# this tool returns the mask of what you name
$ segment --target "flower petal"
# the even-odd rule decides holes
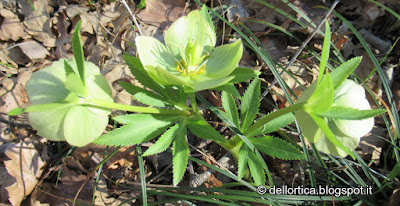
[[[180,18],[173,23],[166,33],[165,38],[165,42],[167,46],[171,51],[177,59],[180,55],[180,49],[186,47],[189,41],[191,41],[196,44],[201,44],[205,52],[210,53],[214,47],[216,43],[216,35],[214,31],[213,27],[204,17],[198,10],[190,12],[187,16]]]
[[[365,97],[365,91],[362,86],[358,85],[354,81],[350,80],[345,80],[335,93],[335,97],[334,104],[336,106],[350,107],[351,108],[366,110],[371,108],[368,101]],[[374,118],[367,118],[369,119],[357,120],[350,120],[332,119],[338,129],[340,129],[345,135],[353,137],[360,138],[365,135],[369,133],[372,129],[374,124]]]
[[[234,78],[234,76],[230,76],[221,78],[209,78],[202,75],[196,77],[192,77],[189,79],[188,80],[193,87],[193,91],[192,88],[186,88],[185,86],[185,92],[195,92],[203,90],[210,89],[223,85],[227,83]]]
[[[309,142],[314,143],[318,141],[319,141],[320,137],[324,135],[322,131],[317,125],[314,121],[309,114],[304,111],[297,111],[296,110],[295,115],[297,122],[301,128],[301,129],[303,136],[307,138]]]
[[[190,86],[186,81],[185,77],[179,72],[175,71],[176,72],[171,72],[164,69],[160,67],[156,66],[146,66],[145,68],[149,76],[156,81],[164,85],[179,85]]]
[[[335,126],[335,124],[331,121],[329,121],[328,125],[330,126],[329,127],[335,135],[338,140],[347,148],[351,151],[355,149],[359,143],[360,142],[360,138],[348,136],[347,136],[340,131],[342,130]],[[319,140],[315,143],[316,148],[319,150],[328,154],[338,155],[339,156],[344,157],[348,155],[346,152],[335,145],[324,135],[322,135]]]
[[[209,77],[213,77],[216,78],[220,77],[224,77],[228,75],[233,72],[233,71],[237,66],[242,56],[243,51],[243,47],[240,38],[239,40],[233,43],[220,46],[215,48],[207,62],[206,65],[205,71]]]
[[[174,57],[162,43],[156,39],[152,37],[144,36],[140,36],[135,39],[135,40],[140,60],[142,63],[145,69],[148,69],[145,67],[149,66],[158,67],[168,70],[173,70],[176,68],[175,59]]]

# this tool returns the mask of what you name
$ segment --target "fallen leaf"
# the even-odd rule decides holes
[[[42,45],[35,41],[29,40],[31,41],[26,41],[19,44],[18,45],[22,51],[29,59],[33,60],[40,59],[44,59],[47,55],[51,55],[50,54],[47,49],[42,46]]]
[[[28,1],[19,1],[20,7],[20,11],[25,17],[24,22],[23,22],[26,27],[26,31],[31,35],[35,37],[35,39],[43,43],[47,47],[55,47],[55,37],[52,32],[50,18],[48,11],[46,10],[48,6],[48,0],[36,0],[31,2],[33,2],[33,6],[36,10],[32,10],[32,8]]]
[[[170,25],[174,21],[180,17],[184,14],[185,6],[185,0],[146,0],[146,5],[145,9],[138,11],[137,17],[144,23],[154,25],[163,29]]]
[[[88,12],[88,7],[84,7],[80,5],[70,5],[66,8],[66,12],[69,18],[72,19],[79,15],[79,16],[81,20],[81,28],[82,32],[87,32],[91,34],[94,34],[96,30],[99,25],[99,22],[96,16],[95,17],[95,12]]]
[[[30,36],[24,31],[24,27],[23,25],[20,21],[17,15],[10,11],[5,9],[0,9],[0,15],[5,18],[2,22],[1,26],[0,39],[4,41],[6,41],[11,40],[16,41],[22,38],[27,38]]]
[[[9,143],[2,145],[3,149],[3,153],[8,160],[4,161],[4,166],[8,173],[8,177],[4,172],[1,176],[6,175],[6,179],[12,180],[13,184],[8,186],[4,185],[6,190],[8,194],[8,198],[9,202],[13,205],[20,205],[27,195],[31,193],[35,186],[38,180],[42,173],[42,168],[45,164],[42,160],[38,152],[32,143],[27,143],[21,142],[19,143]],[[8,180],[8,185],[10,183]]]

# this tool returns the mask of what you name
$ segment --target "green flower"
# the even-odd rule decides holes
[[[351,150],[355,149],[360,142],[360,138],[369,133],[373,127],[374,123],[374,118],[366,114],[368,112],[379,112],[376,110],[372,110],[366,97],[364,88],[353,81],[346,79],[334,92],[332,105],[330,111],[316,115],[322,118],[337,139],[342,145]],[[310,114],[310,112],[300,111],[295,112],[298,123],[302,130],[302,134],[312,143],[314,143],[317,149],[328,154],[332,154],[344,157],[348,153],[336,145],[328,138],[320,127],[316,124],[315,119]],[[313,84],[299,99],[298,102],[303,102],[309,98],[314,91],[317,84]],[[364,113],[365,117],[361,117]]]
[[[217,87],[226,84],[235,77],[231,74],[238,64],[242,56],[242,45],[241,40],[225,45],[214,48],[216,43],[216,35],[210,17],[207,12],[195,10],[191,12],[186,16],[180,18],[171,25],[165,36],[165,45],[153,37],[142,36],[135,39],[136,44],[140,59],[147,73],[156,81],[165,85],[174,85],[183,86],[185,92],[194,92]]]
[[[63,59],[55,62],[50,66],[34,73],[26,85],[26,90],[32,105],[25,110],[29,113],[29,119],[32,126],[38,133],[41,136],[54,141],[67,141],[72,145],[79,146],[83,146],[91,142],[100,136],[103,132],[108,123],[108,116],[112,110],[98,107],[87,106],[85,103],[87,100],[96,99],[108,102],[113,102],[110,88],[107,82],[97,66],[89,62],[84,62],[85,70],[85,77],[86,87],[82,82],[78,75],[78,70],[74,58],[66,60]],[[65,69],[66,64],[70,66],[69,69]]]

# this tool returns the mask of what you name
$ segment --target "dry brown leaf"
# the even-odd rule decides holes
[[[17,79],[17,82],[13,90],[8,92],[0,98],[6,103],[1,107],[0,108],[0,113],[7,113],[11,110],[17,107],[21,107],[26,105],[27,102],[28,104],[28,98],[25,89],[25,85],[26,83],[30,78],[33,72],[29,71],[25,71],[20,73]]]
[[[5,9],[0,9],[0,15],[5,18],[4,19],[2,23],[0,28],[1,30],[0,35],[0,39],[4,41],[12,40],[15,41],[19,40],[21,38],[27,38],[30,36],[24,31],[24,27],[23,25],[20,21],[17,15],[10,11]]]
[[[33,60],[40,59],[44,59],[47,55],[51,55],[50,54],[46,48],[44,47],[39,43],[35,41],[29,40],[30,41],[26,41],[19,44],[18,45],[22,51],[29,59]]]
[[[48,0],[36,0],[32,2],[35,10],[33,11],[31,6],[28,1],[19,1],[20,7],[20,11],[25,17],[24,22],[23,22],[26,27],[26,31],[31,35],[35,37],[35,39],[43,43],[47,47],[55,47],[55,37],[52,32],[50,18],[48,11],[46,10],[48,6]]]
[[[14,184],[5,187],[8,194],[8,198],[9,202],[13,205],[20,205],[27,195],[31,193],[35,186],[38,180],[42,173],[42,168],[44,164],[38,152],[32,143],[28,143],[28,144],[23,142],[19,143],[10,143],[3,145],[5,157],[9,160],[4,161],[4,166],[7,171],[9,175],[6,179],[12,179]]]
[[[185,0],[147,0],[145,9],[138,12],[137,16],[143,23],[150,24],[154,25],[163,29],[170,25],[170,24],[181,16],[182,16],[185,9]]]
[[[79,15],[79,16],[81,20],[81,29],[83,32],[87,32],[91,34],[94,34],[97,29],[99,25],[99,22],[94,12],[88,13],[88,7],[84,7],[79,5],[69,5],[66,10],[66,12],[69,18],[72,19],[77,16]]]

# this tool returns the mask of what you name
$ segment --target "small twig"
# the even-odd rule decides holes
[[[222,169],[226,170],[226,171],[230,173],[232,172],[227,169],[229,167],[229,163],[227,163],[231,160],[230,153],[227,153],[221,158],[217,161],[213,160],[213,158],[207,157],[209,156],[192,145],[190,144],[188,144],[191,148],[195,150],[208,158],[212,161]],[[190,181],[190,186],[193,187],[197,187],[203,184],[214,172],[215,171],[211,169],[207,169],[206,171],[196,176],[196,178],[195,178]]]
[[[140,35],[143,36],[143,33],[140,26],[137,21],[135,16],[128,5],[125,0],[121,0],[122,5],[123,4],[130,14],[134,23],[138,30]]]
[[[20,127],[27,128],[31,129],[32,128],[31,125],[27,124],[18,123],[10,121],[4,119],[0,119],[0,122],[7,124],[13,127]]]
[[[291,59],[284,69],[280,72],[280,76],[281,75],[292,65],[303,50],[309,42],[315,35],[319,30],[320,28],[325,22],[336,6],[339,2],[341,0],[336,0],[332,5],[327,13],[326,13],[324,18],[316,28],[313,32],[314,33],[310,34],[300,47],[295,54]],[[260,98],[261,101],[267,94],[268,94],[272,87],[274,87],[277,82],[277,81],[276,77],[271,84],[263,93]]]

